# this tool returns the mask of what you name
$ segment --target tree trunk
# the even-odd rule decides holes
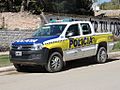
[[[24,12],[24,5],[25,1],[23,0],[22,0],[20,12]]]

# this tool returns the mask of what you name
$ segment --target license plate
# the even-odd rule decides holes
[[[16,51],[15,54],[17,56],[22,56],[22,52],[20,51]]]

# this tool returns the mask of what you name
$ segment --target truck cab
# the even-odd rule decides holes
[[[47,24],[39,28],[38,29],[36,32],[34,32],[32,37],[30,38],[25,39],[21,40],[18,40],[12,43],[10,53],[10,60],[14,65],[18,72],[19,71],[23,70],[24,65],[25,66],[32,65],[38,65],[42,66],[49,72],[56,72],[60,71],[63,67],[65,62],[68,61],[82,58],[91,57],[95,57],[95,60],[99,63],[103,63],[106,61],[107,57],[107,53],[111,51],[114,44],[113,41],[113,37],[112,33],[95,33],[95,31],[90,21],[73,21],[67,22],[69,21],[65,22],[55,22]]]

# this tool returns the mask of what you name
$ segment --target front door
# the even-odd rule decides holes
[[[66,37],[68,40],[68,45],[69,43],[68,48],[64,53],[65,57],[65,59],[66,61],[71,60],[77,59],[83,56],[80,48],[80,29],[78,24],[76,24],[69,26],[69,27],[66,33]]]

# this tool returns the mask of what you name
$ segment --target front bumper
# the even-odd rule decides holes
[[[44,48],[45,49],[34,51],[22,51],[18,50],[18,51],[11,50],[10,53],[10,61],[15,64],[18,64],[27,65],[25,64],[30,65],[45,65],[47,63],[49,51],[48,49]],[[16,52],[21,52],[22,54],[18,56],[17,54],[16,56]]]

